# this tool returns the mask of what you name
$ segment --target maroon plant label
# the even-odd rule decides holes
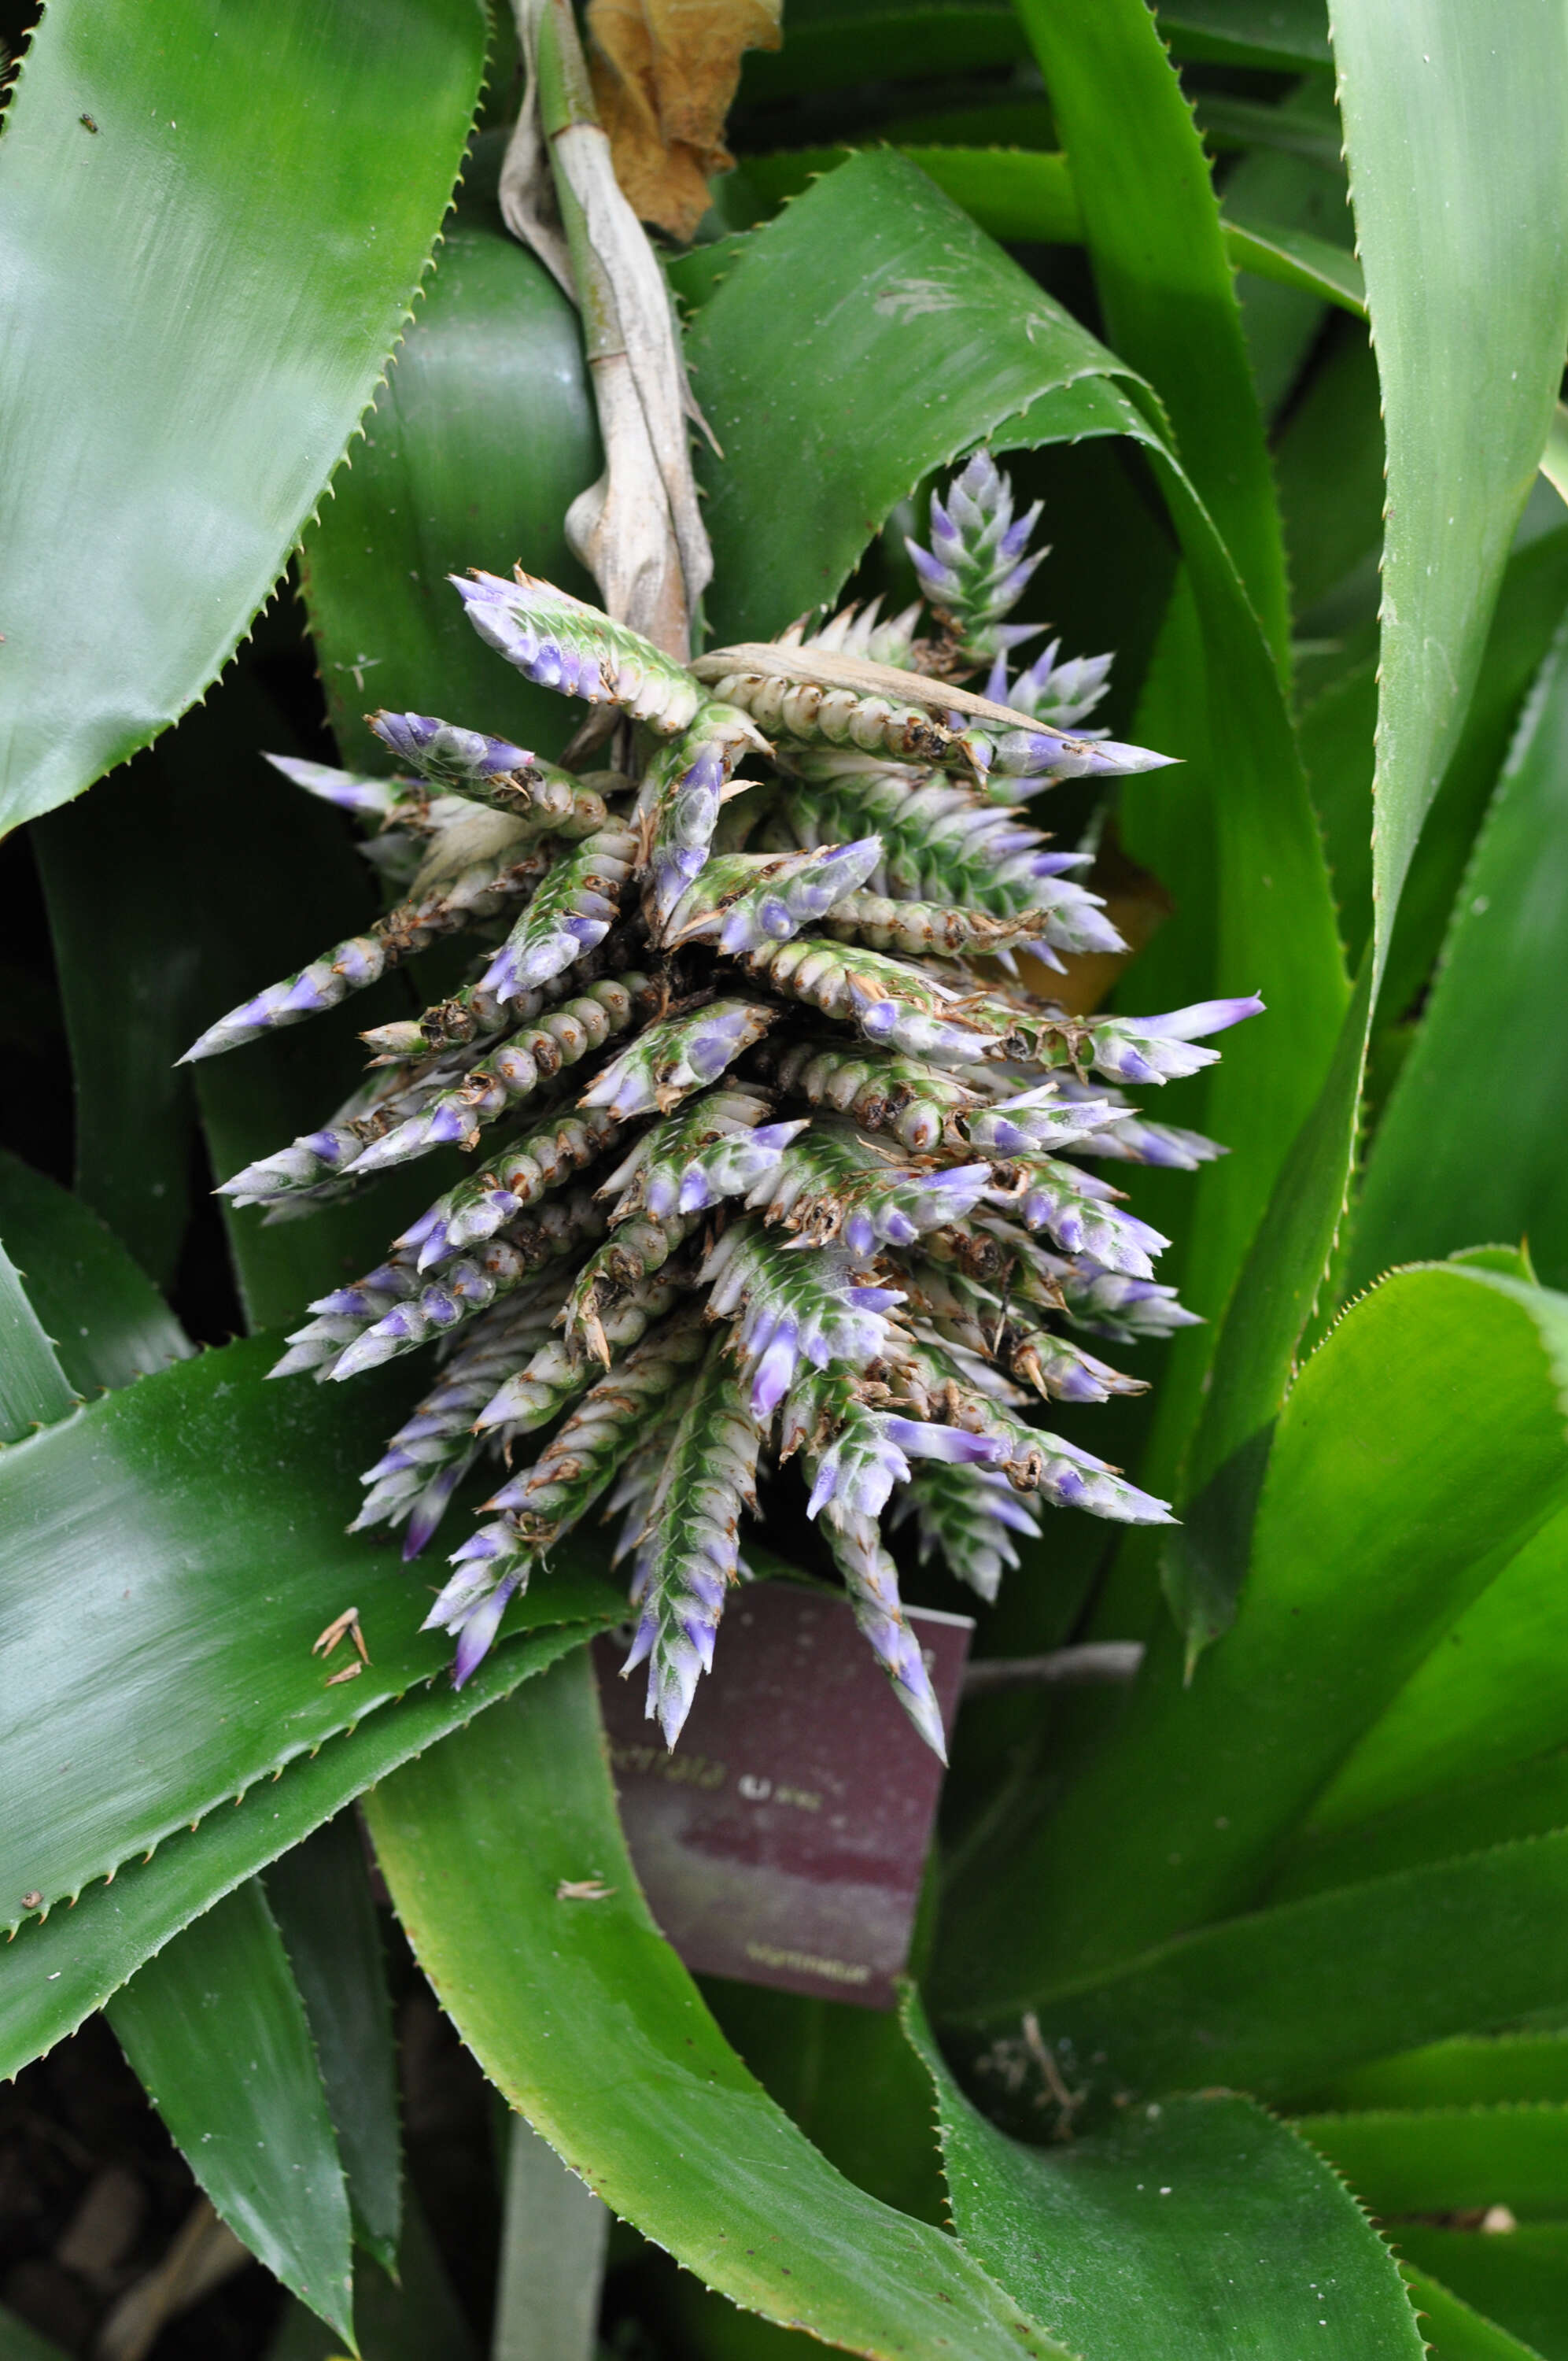
[[[717,1672],[702,1681],[678,1747],[672,1754],[643,1714],[643,1675],[617,1678],[622,1646],[602,1637],[594,1649],[621,1816],[633,1861],[655,1919],[691,1969],[883,2009],[894,2004],[894,1978],[905,1968],[943,1771],[906,1719],[841,1599],[789,1584],[762,1582],[733,1595],[724,1615]],[[949,1735],[973,1625],[966,1617],[908,1609]]]

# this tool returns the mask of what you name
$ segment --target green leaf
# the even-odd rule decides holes
[[[369,1785],[585,1642],[592,1631],[579,1624],[529,1633],[499,1646],[459,1694],[443,1680],[402,1698],[394,1713],[378,1714],[257,1787],[236,1806],[213,1812],[192,1830],[180,1829],[148,1860],[130,1862],[110,1881],[89,1887],[72,1907],[30,1922],[14,1938],[0,1986],[0,2077],[7,2077],[77,2029],[141,1964],[224,1894],[305,1838]]]
[[[817,93],[885,76],[889,56],[896,56],[914,77],[936,79],[1018,61],[1026,55],[1026,44],[1012,7],[969,0],[937,0],[937,5],[881,0],[879,5],[862,6],[850,4],[821,9],[800,8],[791,20],[788,37],[780,51],[751,50],[742,61],[741,101],[762,104],[802,92]]]
[[[1528,1758],[1496,1773],[1444,1784],[1396,1809],[1325,1834],[1299,1833],[1287,1847],[1267,1888],[1269,1900],[1283,1900],[1428,1863],[1568,1827],[1568,1750]]]
[[[1293,591],[1299,613],[1308,615],[1349,576],[1375,567],[1382,536],[1384,450],[1376,363],[1365,336],[1346,331],[1334,340],[1280,433],[1275,456]],[[1370,801],[1361,810],[1363,832],[1370,839]]]
[[[1277,103],[1212,90],[1202,90],[1194,99],[1195,117],[1207,147],[1278,153],[1314,164],[1321,174],[1343,181],[1343,156],[1332,96],[1321,76],[1307,77]]]
[[[1288,630],[1283,544],[1258,406],[1207,161],[1191,113],[1144,0],[1019,0],[1020,16],[1045,78],[1084,224],[1094,280],[1111,342],[1125,362],[1150,380],[1166,408],[1185,467],[1236,566],[1277,662],[1284,662]]]
[[[1539,2355],[1459,2299],[1445,2287],[1418,2268],[1406,2266],[1404,2275],[1412,2301],[1432,2340],[1428,2346],[1431,2361],[1545,2361],[1545,2356]]]
[[[1084,223],[1068,159],[1062,153],[899,139],[895,149],[933,181],[991,236],[1003,242],[1083,243]],[[1230,266],[1323,298],[1363,317],[1365,299],[1354,256],[1310,233],[1259,216],[1245,224],[1227,218],[1220,224],[1223,247]],[[785,150],[745,159],[744,188],[771,210],[799,194],[819,175],[832,170],[855,151],[846,147]]]
[[[1128,2091],[1135,2097],[1219,2084],[1280,2100],[1317,2088],[1343,2068],[1409,2045],[1511,2023],[1536,2009],[1561,2005],[1568,1988],[1568,1830],[1362,1883],[1217,1923],[1153,1949],[1102,1977],[946,2016],[945,2030],[972,2065],[1000,2041],[1016,2044],[1023,2005],[1036,2009],[1040,2035],[1057,2049],[1071,2080],[1098,2108]],[[1023,2125],[1033,2121],[1023,2100],[997,2099]]]
[[[1378,1128],[1357,1216],[1350,1288],[1393,1262],[1442,1256],[1476,1238],[1529,1239],[1531,1257],[1548,1285],[1568,1285],[1568,1185],[1562,1157],[1562,1110],[1568,1080],[1568,875],[1541,850],[1562,840],[1568,820],[1568,630],[1560,630],[1538,678],[1457,900],[1442,963],[1414,1042]],[[1461,1106],[1453,1085],[1462,1060],[1469,1070]],[[1497,1055],[1474,1059],[1477,1042],[1496,1045]]]
[[[486,21],[475,0],[283,0],[265,12],[171,0],[150,38],[142,10],[118,0],[91,10],[56,9],[38,30],[8,111],[0,192],[8,328],[0,391],[7,467],[0,536],[7,549],[7,730],[0,794],[0,827],[53,807],[145,743],[209,686],[267,596],[379,376],[446,205],[480,83]],[[246,201],[235,203],[236,159],[243,157]]]
[[[1277,106],[1249,106],[1259,139],[1227,171],[1223,191],[1225,213],[1239,224],[1266,224],[1304,234],[1340,248],[1339,271],[1354,236],[1340,148],[1340,131],[1332,94],[1321,76],[1305,77]],[[1290,286],[1243,269],[1236,289],[1252,369],[1265,419],[1273,421],[1288,396],[1324,327],[1323,290]],[[1199,108],[1199,125],[1212,139],[1211,107],[1238,104],[1205,96]],[[1282,502],[1288,549],[1290,525]],[[1227,250],[1236,258],[1227,235]]]
[[[1498,2106],[1358,2111],[1351,2114],[1312,2114],[1300,2118],[1300,2132],[1345,2173],[1367,2204],[1381,2216],[1442,2213],[1502,2202],[1517,2213],[1561,2213],[1568,2209],[1568,2105],[1536,2103]]]
[[[56,1356],[71,1391],[82,1397],[122,1385],[191,1355],[193,1347],[156,1289],[97,1215],[70,1192],[10,1155],[0,1154],[0,1235],[21,1261],[27,1298],[53,1340]]]
[[[389,2273],[396,2271],[402,2212],[397,2063],[386,1967],[357,1822],[351,1810],[336,1817],[274,1862],[263,1885],[303,2002],[346,2181],[356,2238]]]
[[[1334,2112],[1364,2107],[1417,2107],[1552,2099],[1568,2103],[1568,2033],[1525,2033],[1513,2036],[1458,2038],[1368,2063],[1338,2077],[1313,2103]]]
[[[36,1429],[65,1418],[74,1405],[75,1397],[24,1285],[22,1276],[0,1244],[0,1445],[17,1443]]]
[[[1568,23],[1551,0],[1529,0],[1501,42],[1486,16],[1461,0],[1418,0],[1396,13],[1377,0],[1331,0],[1330,14],[1357,236],[1378,360],[1387,434],[1388,515],[1385,544],[1375,879],[1379,966],[1414,845],[1464,716],[1510,541],[1547,439],[1568,333],[1568,289],[1560,262],[1568,234],[1568,176],[1562,171],[1561,126],[1568,98]]]
[[[946,2235],[874,2202],[834,2171],[761,2090],[720,2037],[684,1967],[658,1934],[640,1894],[617,1818],[588,1666],[581,1658],[378,1787],[366,1806],[379,1858],[415,1952],[464,2038],[506,2098],[608,2203],[706,2281],[747,2309],[870,2356],[933,2352],[993,2361],[998,2352],[1059,2353]],[[602,1901],[559,1899],[559,1885],[593,1877],[612,1890]]]
[[[1223,1624],[1245,1572],[1250,1486],[1290,1377],[1293,1356],[1330,1256],[1350,1176],[1370,1016],[1398,905],[1418,836],[1464,721],[1510,542],[1544,445],[1568,329],[1568,292],[1559,263],[1568,229],[1568,178],[1560,171],[1557,126],[1568,99],[1568,24],[1547,0],[1534,0],[1505,44],[1464,0],[1423,0],[1396,15],[1376,0],[1333,0],[1331,14],[1351,181],[1386,423],[1388,523],[1385,538],[1373,878],[1375,924],[1370,965],[1323,1080],[1316,1109],[1301,1126],[1215,1352],[1213,1381],[1190,1462],[1193,1486],[1212,1482],[1206,1558],[1178,1540],[1166,1551],[1166,1577],[1195,1653]],[[1431,221],[1453,221],[1456,235],[1433,252]]]
[[[1299,741],[1315,807],[1321,820],[1343,939],[1350,957],[1358,966],[1365,957],[1372,924],[1370,820],[1377,694],[1376,663],[1375,656],[1343,673],[1325,687],[1303,711],[1299,726]]]
[[[747,104],[885,79],[889,58],[898,60],[902,74],[916,80],[945,80],[1022,61],[1028,48],[1014,9],[976,0],[894,5],[893,0],[828,0],[821,6],[796,0],[784,48],[777,52],[751,51],[744,58],[740,96]],[[1323,0],[1179,0],[1158,13],[1160,29],[1182,57],[1281,70],[1327,65],[1331,60]]]
[[[63,2349],[39,2334],[10,2310],[0,2309],[0,2361],[68,2361]]]
[[[473,2361],[475,2344],[419,2206],[411,2192],[401,2244],[398,2282],[363,2257],[356,2262],[354,2303],[356,2330],[362,2361]],[[264,2361],[338,2361],[340,2345],[309,2309],[291,2298],[277,2332],[266,2348]]]
[[[1232,1632],[1184,1684],[1182,1642],[1173,1628],[1157,1633],[1110,1747],[1026,1844],[1013,1839],[1005,1905],[985,1901],[998,1864],[980,1859],[950,1906],[943,2006],[982,1993],[1023,2006],[1041,1991],[1249,1901],[1266,1882],[1278,1848],[1360,1739],[1492,1578],[1562,1504],[1568,1481],[1568,1442],[1561,1400],[1568,1302],[1493,1273],[1453,1265],[1398,1273],[1351,1310],[1303,1369],[1278,1422],[1258,1509],[1249,1578]]]
[[[345,818],[280,778],[262,759],[262,751],[303,752],[287,719],[263,688],[260,651],[248,648],[210,697],[80,807],[50,816],[39,829],[53,933],[64,969],[73,1065],[87,1117],[82,1180],[112,1224],[172,1262],[180,1248],[191,1162],[187,1102],[165,1087],[184,1048],[216,1016],[369,922],[379,902]],[[411,1011],[408,980],[396,975],[323,1017],[192,1070],[211,1161],[219,1179],[323,1121],[354,1086],[363,1064],[356,1029]],[[242,1302],[250,1326],[294,1326],[305,1301],[380,1261],[388,1236],[426,1201],[421,1174],[411,1202],[396,1188],[322,1210],[311,1220],[269,1228],[257,1209],[237,1211],[222,1202]],[[122,982],[135,1022],[122,1031],[120,1003],[100,984],[104,961]],[[213,881],[244,876],[245,893],[214,892]],[[179,1217],[165,1230],[161,1209],[173,1201]]]
[[[1230,265],[1267,280],[1310,292],[1359,318],[1365,316],[1365,301],[1361,271],[1354,254],[1310,233],[1260,217],[1245,223],[1232,215],[1222,222],[1224,249]]]
[[[701,1988],[723,2034],[767,2091],[833,2166],[871,2194],[902,2212],[939,2225],[948,2220],[939,2160],[930,2136],[930,2096],[924,2071],[911,2051],[895,2015],[716,1978],[704,1978]]]
[[[1308,68],[1331,62],[1324,0],[1171,0],[1158,11],[1158,23],[1182,56],[1245,65]]]
[[[1430,1795],[1522,1764],[1568,1741],[1568,1703],[1560,1675],[1563,1647],[1568,1644],[1568,1609],[1563,1575],[1568,1564],[1567,1509],[1553,1516],[1497,1569],[1483,1593],[1453,1622],[1442,1647],[1433,1650],[1343,1765],[1302,1828],[1303,1840],[1341,1835]]]
[[[1401,2227],[1398,2239],[1412,2282],[1417,2273],[1442,2282],[1445,2289],[1507,2330],[1547,2361],[1568,2361],[1568,2226],[1540,2224],[1500,2235],[1409,2224]],[[1447,2343],[1439,2345],[1443,2361],[1450,2361]]]
[[[1201,625],[1201,677],[1185,679],[1184,713],[1197,715],[1201,746],[1168,735],[1158,742],[1193,760],[1150,787],[1125,782],[1122,825],[1133,850],[1171,888],[1182,915],[1168,928],[1188,996],[1261,988],[1273,1014],[1231,1036],[1209,1094],[1188,1113],[1227,1142],[1232,1154],[1207,1170],[1190,1202],[1195,1243],[1183,1297],[1211,1314],[1220,1310],[1288,1143],[1311,1104],[1339,1024],[1344,991],[1328,881],[1277,676],[1234,567],[1185,477],[1124,385],[1120,365],[900,158],[870,153],[854,157],[745,243],[699,314],[687,344],[696,389],[728,458],[702,462],[717,566],[710,621],[716,640],[762,636],[837,591],[872,531],[930,470],[987,438],[1000,451],[1111,434],[1131,438],[1152,461],[1183,544]],[[1200,1345],[1167,1376],[1171,1434],[1195,1405],[1206,1347]],[[789,503],[777,503],[778,437],[787,431],[795,458]]]
[[[14,1926],[24,1893],[40,1891],[46,1906],[83,1885],[444,1670],[449,1650],[440,1635],[418,1632],[429,1580],[342,1530],[366,1465],[392,1415],[386,1389],[265,1383],[274,1345],[234,1345],[155,1375],[0,1455],[0,1631],[12,1693],[28,1705],[0,1734],[0,1789],[10,1801],[0,1835],[0,1914]],[[561,1571],[531,1588],[516,1620],[522,1627],[624,1611],[619,1597],[580,1572]],[[354,1681],[323,1687],[328,1673],[343,1668],[347,1642],[327,1668],[310,1651],[323,1624],[356,1604],[372,1661]]]
[[[492,187],[502,135],[487,135],[468,167],[458,207],[445,228],[436,268],[351,456],[302,546],[302,580],[334,733],[345,763],[384,771],[390,760],[362,718],[378,705],[442,714],[554,754],[573,727],[570,707],[496,659],[473,631],[446,577],[477,566],[509,576],[514,564],[590,599],[598,593],[564,541],[565,511],[600,469],[597,423],[576,313],[540,262],[503,228]]]
[[[1393,928],[1380,999],[1383,1016],[1392,1019],[1409,1009],[1431,973],[1525,697],[1568,603],[1568,528],[1559,528],[1515,552],[1505,573],[1474,695],[1460,739],[1423,829]]]
[[[1085,2361],[1226,2361],[1241,2351],[1262,2361],[1298,2361],[1327,2327],[1324,2349],[1351,2361],[1420,2361],[1421,2343],[1393,2258],[1345,2188],[1295,2133],[1244,2097],[1216,2092],[1128,2111],[1113,2130],[1044,2149],[1009,2138],[970,2105],[948,2071],[916,2003],[906,2015],[911,2037],[931,2074],[955,2227],[962,2243],[1033,2315],[1058,2327]]]
[[[198,965],[183,895],[170,892],[170,862],[178,854],[148,822],[157,811],[164,744],[103,785],[91,803],[67,807],[34,823],[29,834],[46,901],[71,1060],[75,1116],[75,1188],[159,1284],[168,1288],[175,1279],[191,1208],[195,1101],[191,1072],[175,1062],[198,1030],[191,1003]],[[211,727],[206,709],[198,708],[186,730]],[[113,992],[104,989],[104,968],[115,975]]]
[[[347,2197],[305,2012],[280,1935],[259,1884],[253,1880],[218,1904],[139,1972],[110,2004],[109,2021],[139,2079],[221,2217],[269,2269],[348,2341],[352,2341],[350,2226]]]

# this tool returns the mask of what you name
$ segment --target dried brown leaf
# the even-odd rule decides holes
[[[683,240],[689,239],[708,203],[707,177],[733,163],[723,145],[724,122],[738,86],[741,54],[750,48],[778,48],[782,0],[589,0],[587,20],[594,46],[590,70],[601,121],[610,139],[617,178],[639,216]]]

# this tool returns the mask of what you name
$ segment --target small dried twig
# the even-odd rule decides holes
[[[312,1644],[311,1653],[324,1659],[330,1656],[345,1635],[350,1637],[363,1664],[368,1664],[370,1661],[359,1620],[359,1612],[356,1607],[349,1607],[327,1626]],[[354,1676],[359,1667],[350,1667],[348,1671],[332,1676],[338,1680]]]
[[[1029,1686],[1120,1685],[1133,1681],[1142,1663],[1144,1649],[1142,1642],[1088,1642],[1033,1657],[983,1659],[967,1665],[961,1692],[964,1699]]]

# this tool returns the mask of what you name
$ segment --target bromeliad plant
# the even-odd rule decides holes
[[[674,1745],[713,1646],[762,1467],[798,1457],[861,1629],[927,1744],[943,1753],[942,1721],[877,1521],[889,1501],[981,1597],[993,1598],[1012,1531],[1035,1535],[1041,1501],[1135,1525],[1169,1512],[1098,1458],[1023,1416],[1031,1398],[1088,1404],[1143,1389],[1076,1340],[1163,1336],[1192,1319],[1152,1273],[1166,1239],[1076,1159],[1192,1169],[1220,1151],[1201,1135],[1149,1120],[1119,1086],[1165,1084],[1214,1060],[1201,1038],[1258,1010],[1255,997],[1212,1001],[1152,1018],[1077,1017],[1025,986],[1015,954],[1060,972],[1061,953],[1125,950],[1100,899],[1068,875],[1090,855],[1050,849],[1022,804],[1063,778],[1113,778],[1158,767],[1166,758],[1080,728],[1103,695],[1110,658],[1061,659],[1059,640],[1010,678],[1011,653],[1036,631],[1006,620],[1039,561],[1004,477],[981,452],[930,506],[932,548],[910,547],[928,602],[883,621],[877,602],[682,666],[624,626],[529,576],[457,581],[471,623],[526,678],[588,703],[590,762],[608,741],[628,769],[571,773],[499,739],[417,713],[379,712],[371,725],[403,770],[383,781],[279,758],[280,770],[378,829],[367,849],[410,892],[386,917],[210,1026],[187,1055],[201,1060],[327,1010],[441,935],[506,931],[464,986],[414,1020],[371,1030],[371,1077],[329,1122],[222,1184],[234,1201],[291,1220],[438,1148],[485,1150],[361,1279],[320,1299],[272,1374],[340,1381],[440,1339],[444,1372],[371,1469],[356,1529],[402,1523],[414,1557],[481,1452],[499,1459],[561,1418],[544,1448],[495,1491],[427,1620],[456,1634],[455,1682],[471,1676],[534,1565],[609,1491],[639,1620],[626,1669],[648,1661],[648,1710]],[[988,665],[983,696],[958,681]]]
[[[887,2360],[1568,2361],[1568,808],[1567,19],[1558,1],[1404,0],[1017,0],[1014,8],[838,0],[773,1],[515,0],[516,33],[473,0],[169,0],[50,6],[1,100],[1,818],[4,872],[0,1230],[0,2350],[144,2348],[166,2303],[248,2250],[290,2294],[265,2360],[470,2361],[499,2243],[491,2361],[517,2361],[546,2318],[625,2361],[738,2361],[790,2338]],[[691,1976],[644,1906],[605,1748],[595,1638],[634,1623],[662,1734],[678,1727],[748,1554],[758,1573],[841,1574],[902,1705],[938,1735],[910,1628],[1014,1580],[976,1622],[900,2023],[801,1953],[819,1997]],[[258,2272],[152,2348],[257,2352],[270,2333]],[[894,1699],[873,1696],[848,1833],[902,1806]],[[672,1804],[729,1775],[689,1734],[618,1762]],[[96,2264],[124,2169],[159,2187],[142,2246]],[[858,1892],[839,1830],[773,1794],[756,1825],[806,1831]],[[480,2069],[513,2114],[503,2177],[487,2109],[448,2103]]]

